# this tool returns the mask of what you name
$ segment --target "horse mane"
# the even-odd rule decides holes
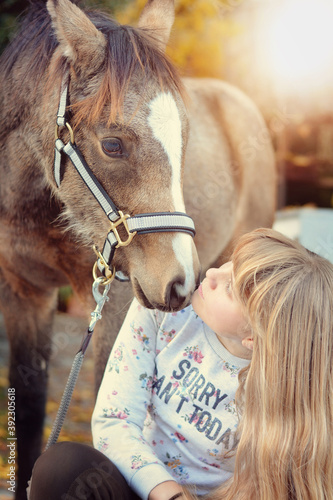
[[[29,8],[24,11],[19,18],[19,31],[8,46],[5,49],[1,57],[2,70],[5,78],[9,78],[12,70],[21,57],[28,57],[30,61],[26,65],[29,69],[24,76],[33,81],[38,78],[45,72],[51,57],[58,43],[55,37],[52,33],[52,28],[49,15],[44,0],[31,0]]]
[[[105,36],[107,40],[107,46],[103,69],[104,74],[97,91],[81,101],[75,107],[75,124],[83,119],[89,123],[95,122],[105,107],[106,102],[111,103],[108,124],[115,121],[122,113],[124,98],[129,84],[135,75],[143,79],[143,87],[152,79],[158,82],[162,89],[168,89],[175,93],[179,92],[185,101],[185,91],[178,72],[168,58],[159,48],[154,33],[149,30],[141,29],[126,25],[122,25],[98,12],[87,12],[88,16],[95,25]]]
[[[120,24],[113,20],[105,13],[93,10],[85,10],[86,14],[96,27],[103,33],[107,40],[105,59],[98,75],[89,75],[87,79],[93,81],[97,76],[98,84],[85,86],[90,89],[88,95],[71,107],[75,113],[74,120],[76,125],[84,119],[87,123],[94,123],[105,108],[105,103],[111,103],[108,123],[115,121],[117,116],[121,116],[125,94],[129,84],[135,74],[147,81],[153,79],[158,82],[162,89],[166,88],[175,93],[179,92],[185,99],[185,92],[178,72],[165,54],[159,49],[153,31]],[[22,65],[25,69],[20,82],[16,82],[18,92],[23,92],[24,85],[28,82],[32,83],[32,88],[36,88],[36,84],[46,75],[47,79],[46,89],[51,90],[64,73],[66,65],[65,57],[59,55],[54,64],[50,65],[50,60],[58,44],[44,0],[31,0],[31,5],[22,20],[20,31],[3,53],[2,58],[3,69],[5,78],[9,76],[15,65],[21,58],[25,57],[27,62]],[[71,0],[76,4],[79,0]]]

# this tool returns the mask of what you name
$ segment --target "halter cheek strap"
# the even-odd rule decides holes
[[[161,212],[140,214],[133,216],[123,214],[115,205],[90,169],[79,149],[75,144],[73,131],[66,117],[66,110],[69,103],[68,93],[69,81],[69,73],[67,72],[63,80],[61,88],[61,95],[58,109],[55,139],[54,174],[55,181],[59,189],[61,182],[61,168],[63,155],[67,156],[81,177],[104,211],[110,222],[111,228],[106,238],[101,252],[95,251],[98,257],[95,265],[107,278],[112,274],[110,267],[116,248],[128,245],[136,234],[145,234],[155,232],[172,232],[176,231],[188,233],[194,238],[195,232],[194,223],[191,217],[181,212]],[[63,127],[67,127],[71,139],[65,144],[59,137],[59,130]],[[121,239],[118,230],[120,224],[124,226],[127,236],[125,240]]]

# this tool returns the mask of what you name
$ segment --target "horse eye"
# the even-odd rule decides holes
[[[120,140],[115,138],[109,138],[111,139],[106,139],[102,141],[102,146],[103,152],[109,156],[113,157],[122,156],[123,154],[122,144]]]

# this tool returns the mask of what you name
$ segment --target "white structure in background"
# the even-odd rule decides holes
[[[296,239],[307,248],[333,262],[333,209],[328,209],[303,208],[278,212],[277,211],[276,220],[273,227],[278,231],[293,239]]]

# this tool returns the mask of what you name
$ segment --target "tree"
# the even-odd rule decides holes
[[[175,0],[175,7],[176,16],[171,38],[167,51],[172,60],[182,71],[185,76],[218,77],[223,77],[224,55],[224,46],[227,42],[229,37],[234,36],[239,32],[240,28],[228,15],[231,6],[230,2],[239,2],[239,0]],[[135,24],[147,0],[134,0],[126,4],[125,8],[116,9],[117,18],[121,23]]]
[[[224,47],[228,42],[228,38],[238,34],[240,29],[228,14],[241,2],[246,0],[175,0],[176,18],[168,50],[168,54],[172,60],[182,71],[183,75],[200,76],[223,77],[224,55]],[[147,0],[73,0],[78,4],[86,5],[92,8],[99,7],[108,12],[122,23],[135,25]],[[29,0],[2,0],[0,7],[0,54],[14,34],[17,26],[17,22],[29,4]]]
[[[17,24],[17,18],[22,14],[29,4],[28,0],[2,0],[0,7],[0,53],[1,53],[10,40],[12,35],[15,31]]]

